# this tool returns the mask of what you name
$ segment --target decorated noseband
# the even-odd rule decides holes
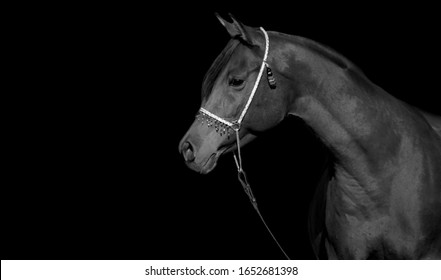
[[[201,122],[201,124],[207,123],[208,128],[209,127],[214,126],[215,130],[222,136],[226,133],[229,140],[230,132],[230,126],[210,116],[204,112],[201,111],[200,110],[196,116],[196,119]]]

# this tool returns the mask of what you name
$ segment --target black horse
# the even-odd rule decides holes
[[[333,259],[441,259],[441,118],[427,115],[395,98],[373,83],[352,63],[332,50],[306,38],[273,32],[266,32],[262,29],[248,27],[235,20],[230,23],[219,17],[232,38],[208,71],[203,84],[201,111],[205,117],[196,119],[180,143],[180,149],[189,167],[201,173],[208,173],[214,168],[220,155],[237,149],[237,143],[242,146],[255,138],[258,133],[273,127],[288,115],[293,115],[303,119],[311,127],[333,155],[332,167],[334,171],[317,190],[310,216],[310,237],[317,257]],[[267,82],[259,82],[264,66],[271,67]],[[233,128],[234,120],[241,119],[240,130]],[[237,133],[237,142],[233,134],[232,127]],[[253,92],[253,84],[258,86]],[[265,51],[270,47],[266,58]],[[240,113],[249,110],[246,115]]]

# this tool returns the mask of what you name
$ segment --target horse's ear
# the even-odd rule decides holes
[[[231,23],[225,20],[217,13],[216,12],[216,16],[220,22],[226,29],[232,38],[237,37],[241,38],[244,41],[253,46],[253,42],[247,29],[249,29],[248,28],[238,21],[236,20],[232,14],[229,14],[230,18],[234,21]]]

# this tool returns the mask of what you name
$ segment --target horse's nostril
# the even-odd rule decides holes
[[[186,161],[193,161],[195,157],[194,156],[193,149],[192,145],[188,142],[184,142],[183,146],[182,147],[182,152]]]
[[[193,161],[194,159],[194,154],[189,148],[185,153],[185,157],[187,161]]]
[[[181,149],[182,149],[182,153],[183,152],[188,149],[190,145],[189,142],[188,143],[187,141],[183,143]]]

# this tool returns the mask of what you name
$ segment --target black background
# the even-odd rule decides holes
[[[402,100],[434,113],[439,109],[439,48],[435,8],[428,6],[388,6],[355,2],[348,6],[295,5],[289,6],[272,5],[272,1],[243,9],[224,7],[180,6],[83,5],[40,7],[35,14],[32,7],[14,10],[18,16],[13,22],[17,61],[13,73],[25,74],[11,79],[16,85],[12,92],[11,113],[7,122],[12,125],[11,142],[7,149],[13,157],[8,158],[2,198],[2,259],[283,259],[282,255],[264,228],[238,183],[232,156],[227,154],[219,160],[217,168],[209,175],[200,175],[188,169],[178,151],[178,143],[192,122],[200,104],[200,89],[203,76],[230,38],[214,16],[215,10],[225,17],[231,11],[243,24],[306,37],[332,47],[358,65],[372,81]],[[289,256],[294,259],[314,259],[307,235],[307,213],[312,194],[325,162],[325,149],[301,120],[291,118],[243,149],[244,165],[263,214]]]

